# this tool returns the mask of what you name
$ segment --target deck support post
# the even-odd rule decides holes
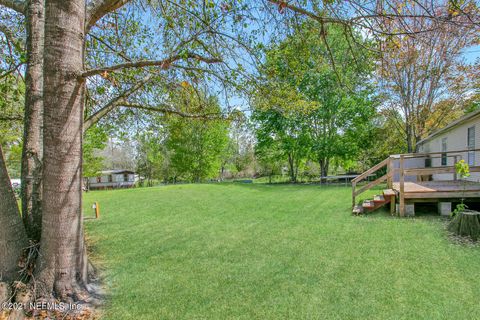
[[[438,213],[442,216],[451,216],[452,210],[452,202],[438,202],[437,207],[438,205]]]
[[[393,216],[395,214],[396,204],[396,199],[395,195],[391,195],[393,196],[390,196],[390,214]]]
[[[356,198],[356,182],[352,182],[352,208],[354,208],[356,204],[355,202]]]
[[[399,159],[400,169],[399,171],[400,175],[400,185],[399,204],[399,213],[400,217],[404,217],[405,215],[405,207],[404,188],[404,155],[400,155],[400,161]]]
[[[387,180],[387,186],[390,190],[392,188],[393,184],[393,174],[394,176],[393,168],[393,164],[392,157],[390,157],[388,158],[387,167],[387,174],[390,174]]]

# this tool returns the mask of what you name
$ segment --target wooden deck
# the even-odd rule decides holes
[[[356,202],[358,196],[363,193],[382,183],[386,182],[387,188],[383,194],[390,189],[395,194],[394,199],[398,206],[399,216],[405,216],[406,210],[406,203],[411,204],[418,202],[457,202],[464,197],[480,202],[480,182],[464,181],[459,180],[455,164],[461,160],[468,159],[472,152],[480,152],[480,149],[469,149],[467,150],[446,151],[438,152],[392,155],[380,162],[352,180],[352,203],[353,213],[357,212],[359,206]],[[440,158],[447,159],[446,165],[438,166],[432,166],[432,161],[426,168],[426,159]],[[364,201],[361,205],[363,209],[369,209],[374,199]],[[376,180],[359,184],[372,174],[379,176]],[[448,180],[419,181],[439,177],[439,175],[452,178]],[[469,172],[480,172],[480,165],[469,167]],[[418,182],[411,182],[405,180],[418,180]],[[418,179],[405,178],[414,176]],[[406,159],[411,162],[406,165]]]
[[[480,198],[480,183],[468,181],[437,181],[415,182],[404,182],[404,199],[430,199],[461,198],[463,197],[468,198]],[[400,192],[400,182],[393,182],[392,188],[398,193]]]

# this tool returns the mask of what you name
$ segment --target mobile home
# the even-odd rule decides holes
[[[94,190],[97,189],[102,189],[125,188],[130,188],[134,186],[137,179],[136,178],[135,172],[128,170],[107,170],[105,171],[101,171],[98,176],[94,177],[88,177],[87,179],[88,189]]]

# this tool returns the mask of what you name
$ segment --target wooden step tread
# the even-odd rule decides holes
[[[386,189],[384,190],[383,191],[383,195],[386,196],[396,196],[396,192],[392,189]]]
[[[362,205],[363,208],[374,208],[375,206],[375,205],[374,201],[370,200],[365,200]]]
[[[376,202],[386,202],[386,201],[383,195],[375,195],[373,201]]]

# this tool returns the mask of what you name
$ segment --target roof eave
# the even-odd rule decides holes
[[[466,121],[470,120],[480,115],[480,109],[475,111],[474,111],[467,114],[463,116],[458,119],[453,121],[443,128],[437,130],[425,138],[417,142],[416,145],[419,145],[426,142],[440,134],[454,128],[455,127],[461,124]]]

